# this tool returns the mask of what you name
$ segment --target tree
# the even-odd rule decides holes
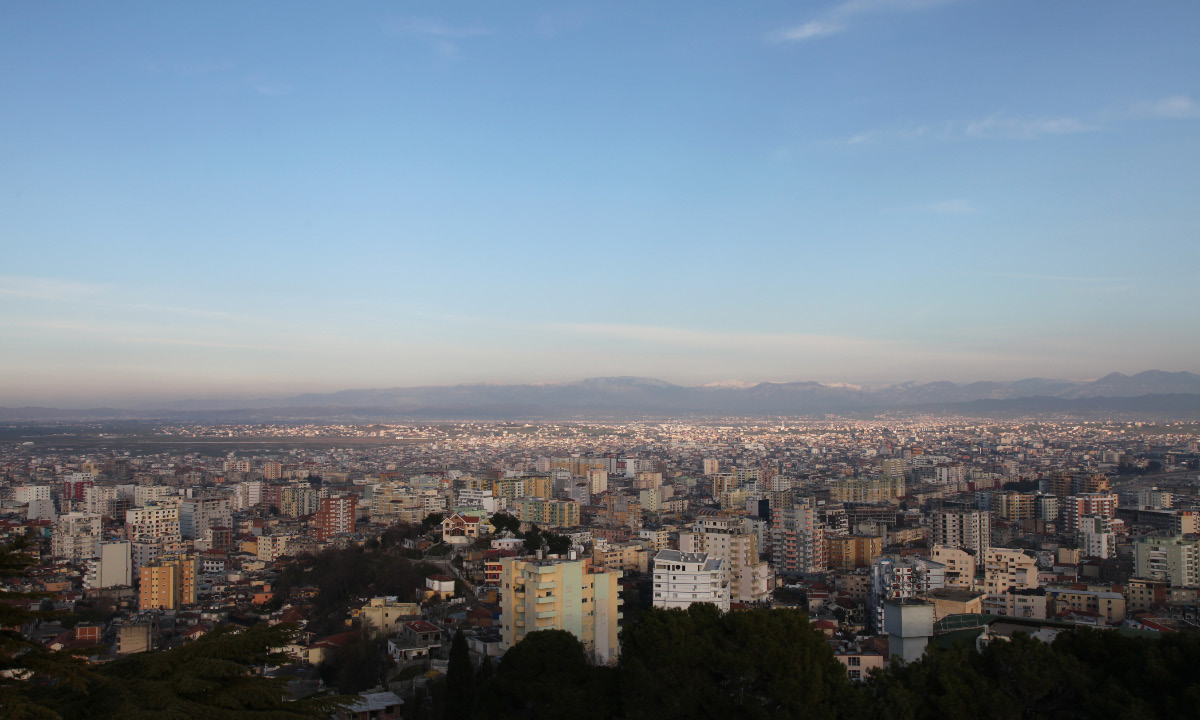
[[[626,712],[629,718],[829,718],[848,713],[856,706],[856,696],[842,665],[835,660],[826,640],[800,611],[762,609],[722,614],[714,605],[694,604],[686,610],[648,609],[636,624],[626,628],[623,635],[620,679]]]
[[[544,630],[532,632],[505,653],[493,679],[485,685],[481,707],[487,708],[489,715],[538,719],[551,718],[610,718],[619,714],[608,699],[616,693],[611,684],[611,674],[590,665],[585,647],[575,636],[565,630]]]
[[[495,529],[498,534],[507,531],[516,534],[520,532],[521,521],[517,518],[511,515],[501,512],[492,515],[489,519],[489,521]]]
[[[445,710],[447,718],[462,718],[471,716],[475,706],[475,679],[467,642],[460,628],[455,633],[450,649],[446,679],[446,697]]]
[[[571,540],[567,536],[555,533],[547,532],[544,536],[545,543],[550,554],[566,555],[571,547]]]
[[[534,554],[543,548],[544,542],[541,531],[535,523],[524,535],[524,549],[526,554]]]
[[[91,674],[85,663],[72,652],[51,652],[39,644],[29,641],[17,630],[0,629],[0,716],[13,719],[59,717],[39,698],[43,692],[82,688]],[[5,585],[0,585],[0,628],[18,627],[30,621],[55,617],[59,613],[29,609],[32,604],[45,598],[45,593],[3,589]],[[31,544],[31,540],[25,536],[0,546],[0,582],[18,581],[27,576],[28,569],[34,562],[33,557],[24,552]]]
[[[360,693],[386,681],[387,667],[387,637],[366,631],[362,631],[356,634],[351,640],[335,651],[319,667],[320,675],[325,682],[345,694]]]
[[[444,520],[444,514],[435,512],[427,515],[423,520],[421,524],[422,533],[428,532],[435,527],[440,529],[442,521]]]
[[[291,641],[297,631],[293,625],[257,625],[244,631],[228,626],[220,626],[197,641],[170,650],[138,654],[103,665],[89,678],[84,692],[55,693],[49,704],[65,718],[177,718],[184,720],[194,718],[278,718],[282,719],[323,718],[349,701],[347,697],[323,696],[294,701],[286,700],[288,679],[266,677],[252,673],[252,667],[281,664],[288,659],[276,650]]]

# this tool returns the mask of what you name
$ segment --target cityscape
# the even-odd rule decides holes
[[[222,628],[297,627],[266,675],[282,679],[289,697],[353,696],[344,717],[395,717],[456,707],[447,689],[460,642],[472,668],[503,663],[528,635],[550,630],[569,632],[595,667],[618,667],[626,634],[657,609],[681,612],[705,603],[722,613],[800,611],[848,683],[864,683],[889,666],[910,667],[955,642],[975,653],[1024,633],[1042,643],[1081,629],[1137,638],[1200,632],[1200,423],[1031,418],[1006,421],[918,416],[880,420],[784,417],[606,422],[455,421],[381,424],[190,424],[138,421],[4,425],[1,453],[4,538],[26,538],[32,564],[7,589],[37,598],[29,607],[49,614],[18,626],[25,640],[52,650],[84,649],[93,664],[185,647]]]
[[[1200,718],[1200,3],[1186,0],[813,0],[779,3],[434,0],[216,3],[6,2],[0,24],[0,720],[1026,720]]]

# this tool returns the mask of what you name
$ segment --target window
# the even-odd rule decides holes
[[[847,658],[849,667],[859,667],[861,664],[861,658],[859,657],[852,656]]]

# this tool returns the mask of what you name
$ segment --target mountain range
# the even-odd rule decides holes
[[[76,419],[167,419],[209,421],[257,421],[350,418],[558,418],[582,415],[616,416],[727,415],[802,415],[874,413],[884,411],[936,412],[984,417],[1009,417],[1033,414],[1120,415],[1173,418],[1200,417],[1200,374],[1151,370],[1132,375],[1112,373],[1096,380],[1077,381],[1034,378],[1008,382],[985,381],[966,383],[936,382],[867,386],[810,382],[717,383],[687,387],[647,377],[604,377],[564,383],[530,384],[480,384],[353,390],[246,401],[184,400],[151,408],[113,409],[0,408],[0,421],[17,422]]]

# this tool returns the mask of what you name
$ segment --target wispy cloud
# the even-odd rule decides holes
[[[819,16],[799,25],[783,29],[770,34],[767,38],[768,42],[800,42],[843,32],[851,27],[853,18],[874,13],[919,11],[953,3],[958,0],[847,0],[831,7]]]
[[[585,21],[585,15],[582,9],[573,9],[546,13],[539,16],[535,21],[535,31],[539,37],[549,39],[576,29],[582,26]]]
[[[246,78],[246,83],[253,91],[259,95],[269,97],[275,97],[287,95],[292,92],[292,87],[288,84],[267,82],[257,77],[252,76]]]
[[[812,20],[803,24],[780,31],[774,38],[778,41],[800,41],[835,34],[845,30],[847,26],[843,24],[824,20]]]
[[[1125,293],[1137,290],[1138,286],[1128,278],[1124,278],[1097,276],[1085,276],[1054,274],[1022,273],[997,273],[992,276],[996,277],[1055,286],[1078,295],[1103,295],[1115,293]]]
[[[864,350],[877,347],[880,341],[849,337],[813,334],[781,333],[722,332],[658,326],[623,324],[593,323],[555,323],[546,327],[551,331],[664,345],[694,348],[722,348],[801,349],[835,351]]]
[[[0,276],[0,295],[55,301],[73,300],[88,296],[94,296],[106,292],[109,288],[104,285],[57,278],[18,276]]]
[[[1046,282],[1065,283],[1099,284],[1106,283],[1126,282],[1126,279],[1097,276],[1078,276],[1053,274],[1009,273],[1000,273],[995,276],[1005,278]]]
[[[197,77],[234,70],[237,66],[235,62],[229,61],[203,61],[183,63],[166,64],[154,61],[147,64],[147,69],[151,72],[157,74],[171,74]]]
[[[951,199],[932,203],[923,208],[931,212],[946,214],[970,214],[979,212],[978,208],[971,205],[967,200],[961,199]]]
[[[1057,136],[1100,131],[1101,127],[1076,117],[1013,116],[998,114],[984,118],[968,121],[954,121],[865,131],[830,143],[836,146],[866,146],[892,142],[956,142],[970,140],[1030,140],[1050,136]]]
[[[230,342],[226,340],[215,340],[198,337],[181,337],[174,333],[179,331],[163,327],[123,323],[111,324],[89,323],[55,320],[0,320],[0,327],[28,329],[54,332],[85,333],[104,337],[117,344],[158,345],[268,351],[277,350],[279,346],[262,344]]]
[[[1133,109],[1134,113],[1141,116],[1157,118],[1170,119],[1200,118],[1200,103],[1193,101],[1190,97],[1182,95],[1175,95],[1151,102],[1138,104]]]
[[[490,35],[493,31],[488,28],[478,25],[456,25],[434,18],[403,18],[388,21],[385,25],[385,30],[393,34],[422,35],[443,38],[458,39]]]
[[[434,18],[398,18],[384,22],[384,32],[392,35],[422,38],[433,49],[444,58],[453,58],[459,54],[459,41],[493,34],[493,29],[479,25],[457,25]]]
[[[1011,139],[1031,139],[1048,135],[1062,135],[1096,131],[1100,128],[1073,117],[1056,117],[1048,118],[1014,117],[995,115],[990,117],[966,123],[965,134],[969,137]]]

